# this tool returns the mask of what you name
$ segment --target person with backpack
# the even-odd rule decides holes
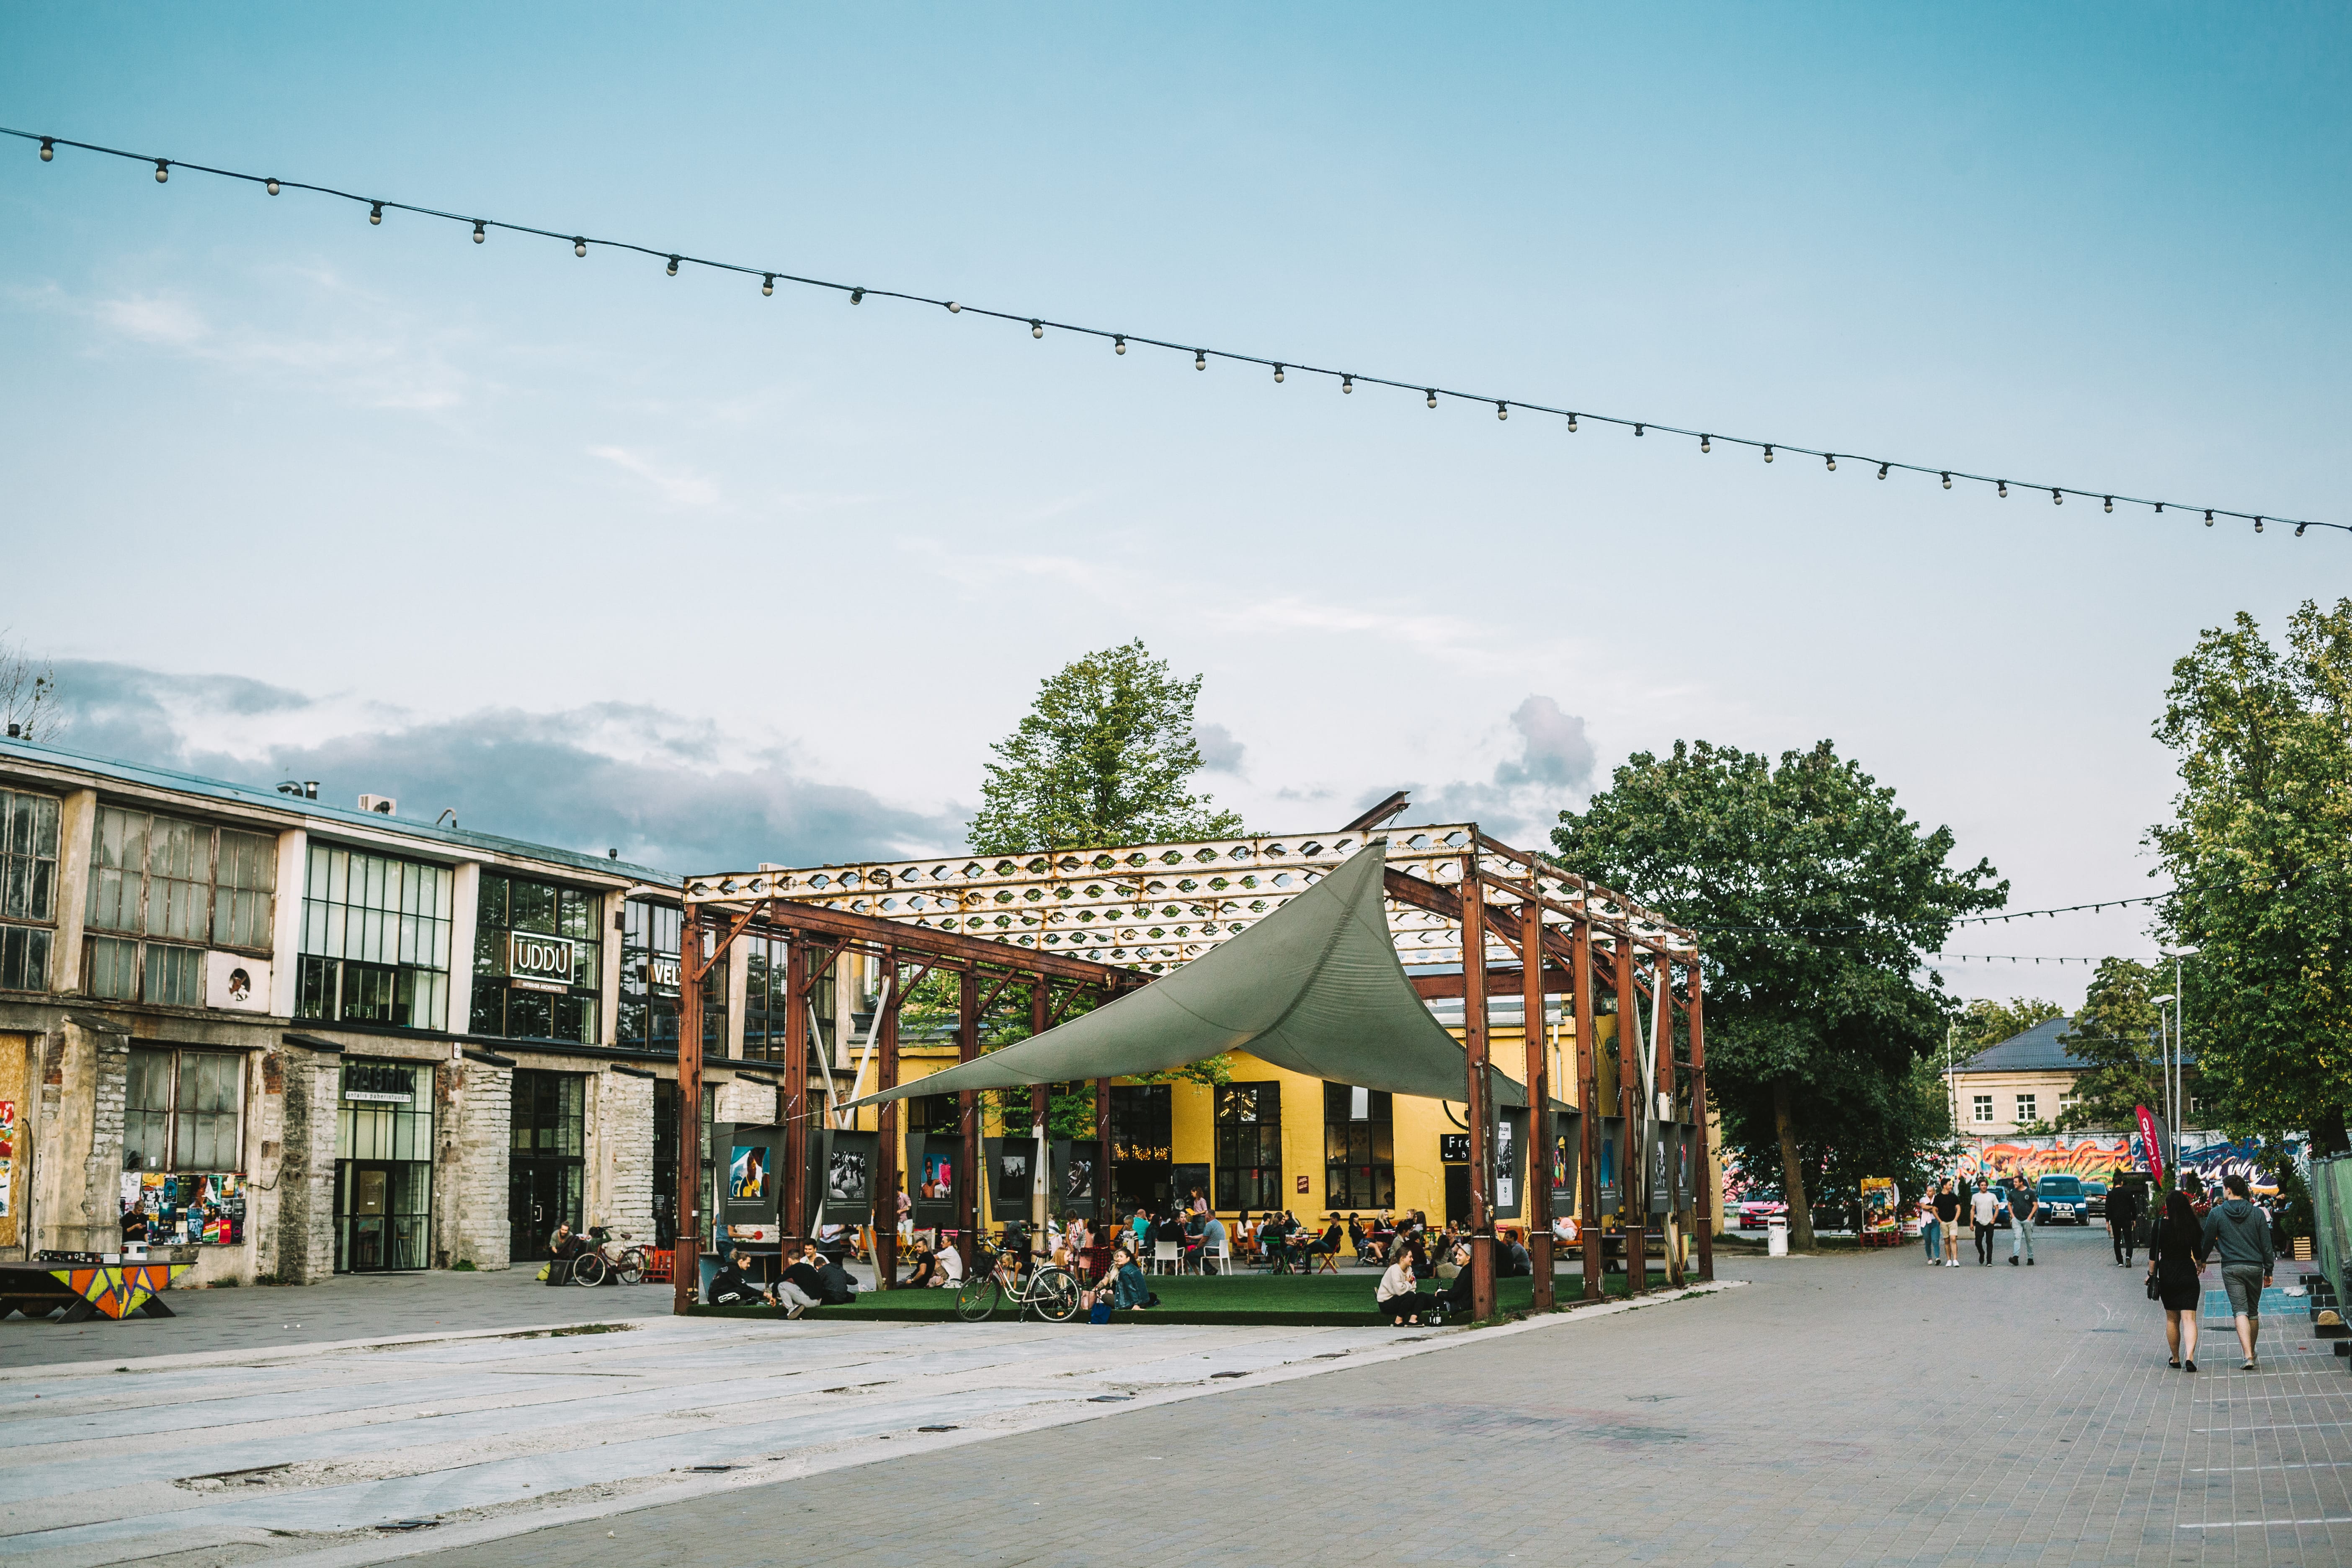
[[[2255,1370],[2262,1291],[2271,1284],[2274,1258],[2269,1217],[2251,1203],[2248,1181],[2243,1174],[2232,1173],[2224,1176],[2224,1199],[2207,1213],[2201,1233],[2206,1254],[2219,1257],[2223,1284],[2235,1319],[2236,1331],[2245,1356],[2241,1370]]]

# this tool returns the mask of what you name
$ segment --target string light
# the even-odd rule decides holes
[[[2253,521],[2253,531],[2258,534],[2263,533],[2264,527],[2264,520],[2258,515]]]
[[[961,313],[962,308],[960,302],[950,300],[945,307],[950,313]],[[773,275],[764,275],[772,278]]]
[[[1343,374],[1341,391],[1345,394],[1352,394],[1354,388],[1352,375]]]
[[[371,226],[381,226],[386,205],[397,206],[418,216],[471,224],[476,243],[486,243],[488,221],[436,208],[367,197],[326,185],[290,182],[205,165],[179,163],[178,168],[261,185],[273,197],[290,184],[297,190],[366,205]],[[168,183],[174,160],[2,126],[0,133],[35,142],[41,161],[53,162],[58,142],[88,152],[151,163],[158,183]],[[852,304],[861,304],[869,290],[865,285],[850,287],[819,279],[733,263],[698,258],[698,264],[761,277],[762,296],[772,296],[778,279],[807,287],[846,292]],[[1368,384],[1421,391],[1431,407],[1441,395],[1477,398],[1476,393],[1380,377],[1367,377]],[[587,237],[516,223],[500,224],[511,232],[570,241],[576,256],[585,258]],[[1883,480],[1898,466],[1909,472],[1936,474],[1943,488],[1950,489],[1955,472],[1916,464],[1880,461],[1877,471]],[[607,239],[596,243],[666,259],[671,277],[685,257],[626,241]],[[963,304],[885,289],[883,297],[913,303],[945,304],[952,313],[964,313]],[[972,306],[982,316],[1004,321],[1028,321],[1035,337],[1042,338],[1042,320]],[[1069,331],[1112,339],[1115,353],[1125,354],[1129,335],[1089,327],[1065,327]],[[1521,405],[1552,413],[1565,413],[1570,433],[1579,432],[1581,414],[1523,401]],[[2287,520],[2294,524],[2299,538],[2313,525],[2352,532],[2352,523]],[[1228,353],[1228,358],[1274,365],[1276,382],[1282,381],[1288,364],[1239,353]],[[1712,452],[1712,435],[1663,424],[1660,427],[1676,435],[1698,435],[1702,454]],[[1646,435],[1649,422],[1600,416],[1606,422],[1631,426],[1637,437]],[[1994,483],[1998,496],[2007,498],[2007,480],[1979,474],[1965,474],[1971,480]],[[1779,444],[1747,440],[1743,444],[1762,447],[1767,463],[1775,459]],[[2125,497],[2136,504],[2148,505],[2160,516],[2169,503],[2141,498]],[[1137,340],[1150,346],[1181,352],[1181,343],[1147,338]],[[2075,494],[2100,494],[2104,510],[2112,513],[2116,496],[2076,489]],[[2256,521],[2259,533],[2270,519],[2231,510],[2228,515]],[[1206,370],[1206,349],[1194,348],[1195,370]],[[1509,400],[1495,398],[1498,418],[1507,419]],[[2063,505],[2066,488],[2052,486],[2053,505]],[[1836,454],[1822,451],[1826,471],[1835,471]],[[1343,391],[1353,392],[1354,373],[1343,374]],[[2223,509],[2204,509],[2210,525]],[[1801,452],[1814,450],[1801,447],[1791,448]]]
[[[1273,379],[1277,384],[1282,384],[1285,380],[1285,367],[1277,363],[1274,367],[1273,374]]]
[[[2213,526],[2215,521],[2213,510],[2209,509],[2205,511],[2203,520],[2206,526],[2210,528]]]

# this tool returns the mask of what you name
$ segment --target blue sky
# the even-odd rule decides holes
[[[952,842],[993,740],[1064,659],[1135,636],[1205,681],[1201,715],[1227,739],[1209,786],[1264,829],[1326,826],[1398,785],[1528,837],[1630,753],[1695,736],[1772,752],[1830,738],[2013,879],[2018,908],[2143,891],[2142,831],[2169,797],[2168,759],[2147,737],[2170,663],[2205,626],[2346,593],[2352,542],[1986,494],[1599,429],[1293,379],[906,307],[726,279],[396,216],[376,229],[345,205],[0,146],[0,353],[13,390],[0,454],[11,635],[65,661],[80,705],[70,743],[402,796],[403,811],[679,862],[822,859]],[[2352,23],[2339,7],[2081,6],[1902,11],[1871,7],[1056,9],[16,7],[0,17],[0,124],[1149,334],[1788,442],[2344,521]],[[2132,915],[1997,928],[1959,952],[2146,952]],[[2084,971],[1960,965],[1957,987],[2075,997]]]

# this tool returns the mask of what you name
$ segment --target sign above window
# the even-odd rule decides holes
[[[519,988],[562,992],[569,990],[574,972],[574,943],[571,939],[523,931],[510,931],[508,940],[508,971],[512,983]]]

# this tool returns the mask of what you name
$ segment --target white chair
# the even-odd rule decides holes
[[[1173,1272],[1181,1269],[1181,1249],[1175,1242],[1167,1240],[1155,1240],[1153,1245],[1152,1268],[1154,1272]]]
[[[1214,1263],[1217,1267],[1214,1271],[1221,1276],[1230,1272],[1230,1253],[1229,1243],[1225,1241],[1216,1241],[1204,1244],[1202,1256],[1202,1269],[1204,1275],[1209,1272],[1209,1265]]]

